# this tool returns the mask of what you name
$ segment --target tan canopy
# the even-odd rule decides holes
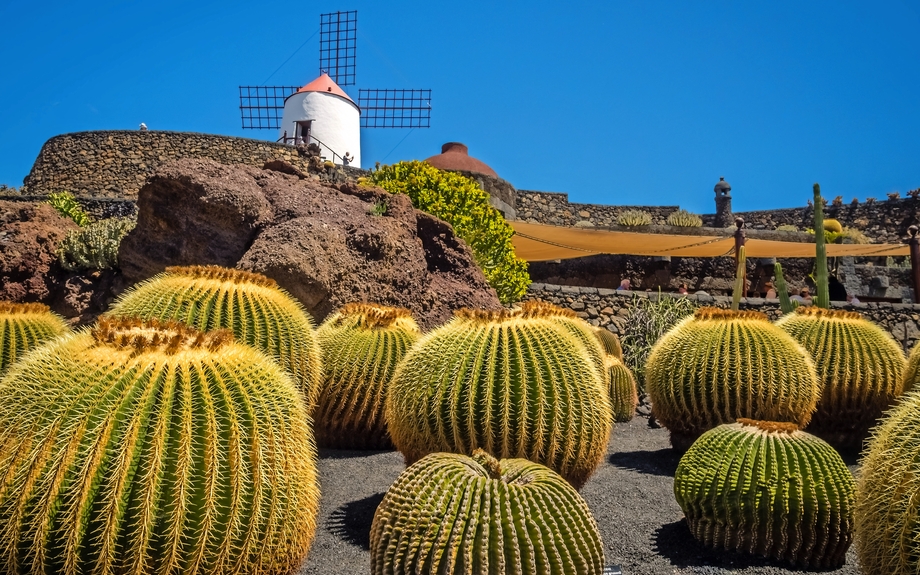
[[[515,233],[513,240],[517,257],[529,261],[538,261],[573,258],[602,254],[619,254],[645,256],[706,257],[734,256],[734,237],[672,235],[626,232],[554,226],[511,221]],[[748,238],[745,243],[746,257],[815,258],[815,247],[813,243],[788,242]],[[909,247],[905,244],[827,244],[828,257],[849,256],[909,256]]]

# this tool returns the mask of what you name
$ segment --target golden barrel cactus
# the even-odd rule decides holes
[[[867,575],[911,575],[920,572],[920,460],[917,456],[920,451],[920,394],[912,392],[902,396],[899,402],[873,431],[866,453],[862,461],[856,493],[856,547],[861,567]]]
[[[472,457],[445,453],[428,455],[407,469],[390,488],[376,511],[371,530],[371,571],[373,575],[417,574],[422,575],[450,574],[455,575],[602,575],[604,562],[603,547],[597,526],[586,504],[577,492],[552,470],[524,459],[505,459],[498,461],[480,449]]]
[[[70,329],[61,317],[52,313],[48,307],[42,304],[34,303],[16,303],[0,301],[0,376],[26,352],[58,336],[68,333]]]
[[[552,321],[521,310],[481,311],[459,310],[452,321],[422,337],[398,366],[387,396],[387,420],[392,440],[410,465],[431,452],[443,451],[470,454],[479,447],[498,457],[522,457],[549,466],[576,486],[582,486],[604,456],[613,420],[608,395],[594,361],[578,338]]]
[[[684,450],[707,429],[742,418],[796,423],[801,427],[807,424],[822,392],[812,362],[803,348],[785,332],[769,322],[764,314],[751,311],[734,311],[715,308],[701,308],[673,328],[656,343],[646,364],[646,390],[650,396],[654,417],[671,432],[672,446]]]
[[[739,419],[737,423],[722,425],[704,433],[683,456],[675,473],[674,492],[694,537],[709,547],[755,554],[812,568],[827,569],[841,566],[854,536],[855,481],[838,453],[825,441],[799,430],[796,424]]]
[[[204,333],[180,324],[132,319],[101,320],[94,329],[56,340],[28,355],[8,372],[0,387],[0,559],[6,573],[237,574],[295,573],[310,547],[315,528],[319,496],[313,439],[308,416],[294,381],[271,359],[251,347],[235,343],[227,329]]]
[[[150,318],[179,321],[200,330],[231,329],[237,341],[254,346],[277,360],[297,381],[309,407],[314,406],[319,392],[322,375],[319,347],[316,342],[313,319],[296,299],[277,286],[275,281],[259,274],[216,266],[168,267],[165,272],[135,286],[123,294],[108,313],[112,316]]]
[[[909,354],[907,362],[902,378],[902,387],[903,393],[911,392],[920,389],[920,360],[920,340],[914,346]]]
[[[586,349],[591,357],[605,385],[609,384],[605,363],[606,354],[604,344],[598,337],[596,333],[596,328],[577,316],[575,312],[569,309],[563,308],[541,300],[531,300],[520,304],[521,318],[531,317],[549,320],[576,338]]]
[[[388,435],[385,419],[386,392],[397,365],[421,334],[409,310],[366,303],[353,303],[345,306],[326,320],[317,331],[317,340],[321,349],[324,371],[324,381],[314,416],[317,441],[320,447],[347,449],[391,449],[393,445]]]
[[[799,308],[777,321],[777,325],[794,337],[812,356],[823,391],[808,429],[837,447],[846,449],[859,448],[878,419],[903,391],[902,377],[906,364],[903,352],[891,335],[872,322],[865,320],[859,313],[805,306]]]
[[[604,328],[595,328],[595,335],[601,343],[605,353],[623,361],[623,355],[622,346],[619,337],[615,334]]]
[[[636,382],[632,373],[625,364],[614,356],[608,355],[605,361],[606,368],[608,372],[610,398],[614,421],[623,423],[631,421],[634,417],[636,408],[639,402]]]

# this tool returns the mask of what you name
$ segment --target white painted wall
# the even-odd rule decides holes
[[[334,94],[322,92],[302,92],[291,95],[285,102],[279,137],[283,136],[285,130],[291,138],[295,133],[295,121],[312,119],[312,136],[319,140],[338,155],[334,160],[336,164],[341,164],[341,157],[347,152],[355,158],[349,165],[361,168],[360,131],[360,111],[354,103]],[[325,147],[322,154],[329,160],[333,162],[333,156]]]

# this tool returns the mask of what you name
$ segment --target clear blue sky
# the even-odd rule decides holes
[[[84,130],[135,129],[143,121],[151,128],[275,139],[275,131],[241,130],[238,84],[303,84],[318,76],[318,34],[320,12],[358,9],[357,87],[373,88],[432,88],[431,129],[362,131],[364,167],[437,154],[443,142],[460,141],[517,188],[567,192],[573,202],[625,204],[678,204],[695,212],[713,212],[713,186],[721,174],[732,184],[735,211],[804,205],[816,180],[828,196],[884,198],[886,193],[920,187],[920,0],[841,1],[565,2],[354,0],[344,3],[285,1],[241,3],[232,1],[28,2],[0,0],[0,184],[20,185],[45,140],[57,134]]]

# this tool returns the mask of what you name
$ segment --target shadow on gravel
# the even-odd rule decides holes
[[[614,466],[644,474],[674,477],[681,455],[676,450],[668,448],[652,451],[646,450],[614,453],[609,456],[609,462]]]
[[[765,558],[738,553],[713,550],[706,547],[693,538],[685,519],[661,526],[655,531],[653,550],[663,557],[669,560],[672,565],[683,568],[705,566],[722,568],[728,570],[737,570],[752,567],[770,567],[779,569],[785,572],[797,572],[801,570],[787,563]],[[832,571],[837,569],[817,570],[809,568],[808,572],[823,571]]]
[[[370,532],[373,519],[376,510],[385,495],[381,492],[359,500],[349,502],[341,506],[332,512],[327,522],[329,532],[348,543],[358,546],[365,550],[370,550]]]
[[[347,450],[324,448],[318,448],[318,457],[321,459],[346,459],[368,457],[374,456],[383,453],[390,453],[394,450]]]

